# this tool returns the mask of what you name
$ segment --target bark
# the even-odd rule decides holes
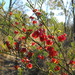
[[[73,12],[73,31],[75,34],[75,7],[73,5],[75,4],[74,1],[75,0],[72,0]]]

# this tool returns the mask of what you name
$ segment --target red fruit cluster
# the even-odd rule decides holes
[[[47,46],[46,49],[48,52],[53,51],[54,51],[54,48],[50,46]]]
[[[23,57],[25,58],[21,59],[21,62],[25,63],[27,68],[30,69],[34,66],[30,63],[30,61],[27,57]]]
[[[41,42],[43,42],[47,40],[47,37],[44,33],[43,35],[39,35],[41,36],[39,37]]]
[[[11,49],[9,41],[7,41],[5,42],[7,47],[9,48],[7,49]]]
[[[21,41],[26,39],[26,37],[24,36],[20,37],[19,36],[18,40]]]
[[[15,45],[17,45],[17,42],[12,43]]]
[[[33,12],[37,12],[39,10],[37,9],[33,9]]]
[[[48,35],[49,40],[50,39],[54,39],[55,37],[52,35]]]
[[[9,41],[7,41],[5,42],[8,47],[10,45]]]
[[[15,22],[16,25],[19,25],[19,22]]]
[[[19,37],[18,40],[21,41],[22,39],[22,37]]]
[[[37,21],[35,20],[32,21],[33,24],[37,24]]]
[[[35,54],[32,52],[28,52],[27,58],[28,57],[29,58],[33,56]]]
[[[38,16],[42,15],[41,14],[41,12],[37,11],[35,14]]]
[[[14,67],[16,70],[21,67],[19,65],[15,65]]]
[[[45,29],[41,29],[41,28],[37,30],[32,33],[32,37],[35,39],[39,37],[41,39],[42,38],[46,38],[44,37],[45,31]]]
[[[28,31],[24,28],[22,28],[22,31],[24,32]]]
[[[56,51],[50,51],[49,53],[49,57],[53,57],[58,55],[58,52]]]
[[[32,16],[28,17],[31,19],[34,19],[34,17]]]
[[[18,42],[14,42],[15,48],[15,50],[19,50],[19,43]]]
[[[69,64],[75,64],[75,61],[71,60],[70,60]]]
[[[43,26],[42,22],[41,24],[40,22],[39,26]]]
[[[49,46],[45,49],[48,51],[49,55],[49,57],[54,57],[58,55],[58,52],[54,50],[54,48]]]
[[[29,69],[32,69],[33,65],[30,63],[25,66]]]
[[[52,39],[55,37],[53,36],[51,37],[46,35],[45,31],[46,30],[41,28],[37,30],[32,33],[32,37],[35,39],[39,37],[40,41],[43,42],[45,41],[46,45],[48,45],[52,46],[53,45],[53,41],[51,39],[50,41],[50,37]],[[48,39],[48,37],[49,37],[49,38]]]
[[[57,65],[54,69],[55,71],[59,71],[60,69],[59,65],[58,67]]]
[[[57,40],[61,42],[65,40],[66,40],[66,34],[62,34],[64,35],[61,35],[57,37],[59,39]]]
[[[21,37],[22,40],[27,38],[24,36]]]
[[[21,53],[25,53],[27,51],[26,48],[22,48],[20,51]]]
[[[46,40],[46,44],[52,46],[53,45],[53,41],[49,40]]]
[[[27,58],[25,56],[22,60],[21,58],[21,62],[25,63],[29,63],[31,61]]]
[[[44,59],[44,56],[40,55],[38,55],[39,60],[40,59]]]
[[[9,15],[13,15],[13,12],[9,12]]]
[[[14,31],[15,35],[16,34],[20,33],[18,31]]]
[[[59,62],[59,60],[54,58],[52,58],[51,61],[51,63],[55,63],[58,64]]]
[[[37,15],[35,16],[40,16],[41,14],[40,10],[39,12],[38,9],[34,9],[33,12]]]
[[[30,32],[34,31],[31,29],[26,30],[29,32]]]
[[[32,42],[31,45],[33,46],[37,43],[34,42]]]
[[[67,36],[67,34],[65,33],[62,35]]]
[[[42,50],[42,47],[38,47],[35,49]]]

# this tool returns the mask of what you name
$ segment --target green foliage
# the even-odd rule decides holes
[[[45,57],[48,56],[48,53],[44,51],[43,54]]]
[[[74,49],[75,47],[75,43],[73,42],[71,42],[71,45]]]
[[[3,0],[1,4],[0,2],[0,9],[4,7],[2,6],[4,6],[6,2],[4,1]]]
[[[23,72],[22,68],[19,68],[18,71],[18,75],[22,75],[23,73]]]
[[[22,75],[23,69],[25,66],[26,70],[28,69],[26,65],[28,64],[28,61],[26,61],[27,60],[23,58],[26,57],[29,61],[30,59],[29,63],[32,63],[35,68],[37,68],[41,71],[44,71],[44,73],[46,72],[45,69],[46,68],[48,73],[46,74],[53,72],[51,73],[56,73],[58,75],[60,73],[61,75],[61,71],[65,71],[64,70],[67,72],[65,69],[67,69],[66,63],[67,64],[72,58],[72,60],[75,59],[74,48],[75,48],[75,44],[74,42],[70,42],[71,46],[72,47],[68,46],[67,47],[67,48],[65,48],[66,46],[65,45],[66,41],[64,42],[63,42],[59,40],[58,41],[58,36],[64,34],[64,23],[62,22],[59,23],[57,19],[54,16],[53,18],[54,13],[53,12],[49,15],[51,15],[50,19],[48,16],[49,14],[43,10],[42,11],[42,6],[45,1],[46,0],[37,0],[38,4],[40,8],[37,8],[40,10],[35,12],[34,13],[32,16],[37,16],[33,19],[31,19],[30,20],[29,15],[25,14],[21,11],[16,9],[16,10],[11,12],[14,14],[9,14],[9,10],[8,13],[6,10],[5,12],[1,11],[2,12],[0,18],[1,19],[0,22],[1,26],[0,24],[0,29],[1,33],[5,34],[7,39],[4,38],[4,41],[2,42],[6,41],[8,42],[4,42],[6,43],[1,45],[3,49],[8,48],[8,53],[12,52],[12,54],[10,54],[16,56],[17,59],[17,56],[20,60],[22,59],[26,60],[23,62],[19,61],[17,62],[20,63],[22,68],[19,68],[18,71],[19,72],[18,75]],[[51,53],[44,48],[48,46],[52,47],[56,50],[53,52],[57,51],[58,52],[58,56],[54,57],[49,56],[49,53]],[[39,37],[40,38],[43,35],[42,30],[40,31],[40,35],[38,32],[34,34],[37,36],[34,37],[36,38],[32,37],[32,32],[33,34],[36,30],[41,29],[43,29],[44,28],[46,32],[46,33],[43,34],[45,35],[46,35],[45,41],[44,42],[40,41]],[[57,6],[54,6],[55,8],[58,7],[62,7],[62,6],[61,2],[57,1],[53,1],[53,4],[55,5],[57,2]],[[30,3],[26,3],[26,6],[32,9],[30,10],[33,10],[34,5],[32,3],[32,2]],[[52,63],[50,62],[52,58],[59,59],[60,61],[58,65],[56,62],[56,61]],[[62,69],[60,71],[56,71],[54,70],[55,66],[59,65]],[[47,40],[50,40],[53,41],[53,45],[48,45],[46,44]],[[48,36],[48,35],[52,35],[56,38],[52,39],[49,39]],[[35,24],[34,24],[31,22],[35,20],[38,20],[39,23]],[[27,30],[31,29],[34,31],[25,31],[25,32],[21,29],[24,28]],[[69,63],[67,68],[71,70],[68,70],[68,71],[69,75],[72,70],[69,67]],[[38,55],[41,55],[45,57],[45,59],[40,57],[38,59]],[[36,15],[36,12],[41,12],[41,15]],[[41,50],[36,48],[41,46],[42,47],[44,47]],[[37,43],[33,46],[30,44],[33,42]],[[28,57],[28,52],[31,52],[35,55],[29,54],[29,55]],[[14,31],[18,31],[20,33],[14,33]],[[25,47],[26,51],[24,50],[20,50]],[[15,24],[15,22],[17,22],[20,24]],[[39,26],[39,25],[41,22],[42,26]],[[5,3],[2,3],[3,7]],[[22,38],[24,36],[27,38]],[[65,37],[67,36],[65,35],[64,35]],[[38,36],[36,35],[37,34],[38,34]],[[42,38],[43,39],[44,35]],[[70,40],[67,40],[67,42],[68,41]],[[14,42],[18,42],[16,43],[15,43]],[[15,44],[13,45],[13,43]],[[23,24],[25,25],[22,25]],[[23,51],[25,52],[22,52]]]

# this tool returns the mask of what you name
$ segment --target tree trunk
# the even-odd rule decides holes
[[[75,9],[74,4],[75,4],[74,0],[72,0],[73,12],[73,31],[74,41],[75,39]]]

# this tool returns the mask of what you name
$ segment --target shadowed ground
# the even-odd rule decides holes
[[[14,61],[15,57],[5,54],[1,54],[0,52],[0,75],[16,75],[16,72],[13,66],[14,66],[15,60]]]

